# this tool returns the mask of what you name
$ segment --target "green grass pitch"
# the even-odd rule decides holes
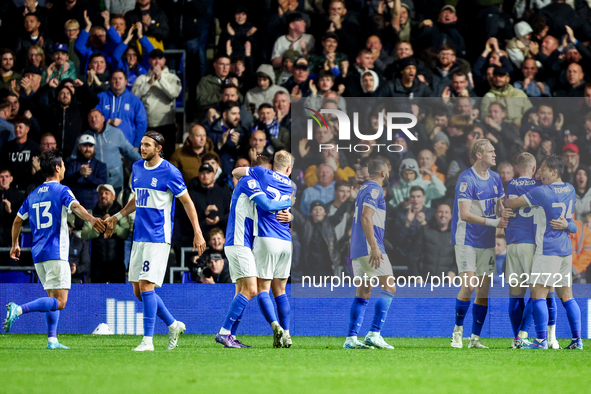
[[[154,336],[155,352],[137,353],[130,351],[142,340],[136,336],[60,335],[60,342],[68,346],[71,350],[47,350],[45,335],[0,335],[0,393],[259,393],[397,393],[533,393],[591,393],[591,352],[559,350],[533,351],[508,349],[510,339],[482,339],[491,349],[468,349],[466,339],[463,349],[451,349],[448,338],[386,338],[396,350],[342,350],[343,337],[293,337],[294,347],[287,349],[272,349],[272,337],[240,336],[244,343],[254,345],[254,349],[224,349],[214,342],[214,336],[184,335],[179,339],[179,348],[166,352],[167,336]],[[565,346],[571,341],[564,339],[559,342]],[[591,341],[585,340],[585,347],[591,347]]]

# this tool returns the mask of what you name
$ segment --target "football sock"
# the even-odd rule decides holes
[[[48,338],[57,338],[57,328],[60,314],[60,310],[58,310],[54,311],[46,312],[46,318],[48,334]]]
[[[257,298],[260,309],[267,322],[270,324],[277,321],[277,317],[275,313],[274,307],[269,293],[264,291],[258,294]]]
[[[154,293],[154,296],[157,302],[157,315],[160,319],[164,321],[167,326],[171,326],[175,321],[174,317],[171,314],[166,307],[162,300],[159,296],[158,294]]]
[[[277,312],[279,320],[280,325],[285,330],[289,330],[290,324],[290,305],[289,300],[286,294],[283,294],[275,298],[276,303],[277,307]]]
[[[472,333],[477,336],[480,336],[481,331],[483,327],[487,314],[488,306],[480,305],[475,303],[473,306],[473,322]]]
[[[238,326],[240,325],[241,319],[244,313],[244,309],[243,309],[241,314],[240,315],[232,325],[231,330],[230,329],[232,337],[235,337],[237,332]]]
[[[238,293],[231,302],[230,307],[227,314],[223,324],[222,328],[219,333],[223,335],[231,334],[232,327],[234,324],[240,317],[243,313],[244,309],[247,305],[249,301],[244,295]]]
[[[144,315],[143,319],[144,327],[144,337],[153,337],[157,310],[158,308],[157,301],[155,296],[155,292],[153,291],[142,292],[141,294],[142,298]]]
[[[556,292],[550,292],[547,297],[546,300],[549,314],[548,325],[551,326],[556,324],[557,312]]]
[[[370,332],[380,332],[382,327],[385,322],[394,294],[390,292],[385,290],[381,290],[381,297],[376,300],[372,325]]]
[[[533,317],[535,325],[536,332],[536,336],[539,340],[543,340],[547,339],[548,314],[548,310],[547,305],[545,299],[537,299],[533,301]]]
[[[573,340],[581,338],[581,313],[578,304],[574,298],[562,303],[566,310],[568,320],[571,328]]]
[[[534,299],[530,298],[527,303],[525,303],[522,320],[521,319],[521,324],[519,328],[519,333],[523,332],[527,333],[529,329],[529,328],[533,322],[533,300]]]
[[[348,337],[356,337],[362,324],[364,316],[365,310],[370,300],[364,298],[356,297],[353,302],[350,311],[350,323],[349,328]]]
[[[470,305],[470,301],[464,301],[457,299],[456,300],[456,314],[455,325],[458,326],[463,326],[464,321],[465,317]]]
[[[525,308],[525,304],[522,295],[514,295],[510,294],[509,303],[509,316],[515,338],[518,335],[519,329],[522,322],[523,312]]]
[[[51,297],[42,297],[44,298],[39,298],[31,302],[24,304],[20,306],[23,314],[34,312],[47,312],[54,311],[58,310],[58,306],[59,304],[57,298]]]

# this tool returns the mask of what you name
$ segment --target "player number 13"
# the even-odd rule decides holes
[[[51,207],[51,201],[45,202],[36,203],[31,206],[35,209],[37,226],[41,229],[48,228],[52,226],[52,216],[49,211]],[[42,218],[47,218],[47,222],[41,224],[40,215],[40,208],[43,208],[43,212],[41,214]]]

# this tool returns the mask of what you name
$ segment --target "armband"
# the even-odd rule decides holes
[[[492,227],[497,227],[500,221],[500,218],[492,219],[487,218],[486,220],[485,218],[485,225]]]
[[[118,222],[119,221],[123,218],[123,215],[119,212],[118,212],[114,215],[113,216],[117,218]]]

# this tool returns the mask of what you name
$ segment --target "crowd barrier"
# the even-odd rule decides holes
[[[101,323],[107,323],[116,334],[142,334],[142,303],[134,298],[131,284],[73,284],[66,309],[60,313],[59,333],[89,334]],[[219,330],[235,290],[232,284],[203,285],[198,284],[165,284],[157,291],[175,318],[186,323],[188,334],[214,334]],[[451,298],[394,298],[383,332],[383,336],[410,337],[449,337],[453,328],[455,299]],[[290,330],[292,335],[313,336],[345,336],[348,328],[351,298],[290,298],[292,314]],[[487,317],[482,333],[482,337],[510,337],[512,333],[507,311],[509,298],[491,298]],[[11,301],[21,304],[46,295],[41,285],[17,283],[12,284],[0,283],[0,303],[4,305]],[[253,300],[248,305],[239,328],[239,334],[258,335],[270,335],[272,331],[260,312],[257,302]],[[32,313],[23,316],[14,324],[11,333],[46,333],[45,314]],[[582,319],[582,334],[585,339],[591,337],[591,298],[578,298]],[[557,338],[570,338],[571,334],[565,312],[558,299]],[[374,300],[370,300],[361,331],[363,336],[370,329]],[[167,334],[167,327],[157,319],[156,334]],[[470,332],[472,317],[470,308],[466,320],[466,333]],[[580,285],[574,285],[574,293],[586,293]],[[533,323],[529,335],[534,335]],[[288,285],[288,295],[292,291]]]

